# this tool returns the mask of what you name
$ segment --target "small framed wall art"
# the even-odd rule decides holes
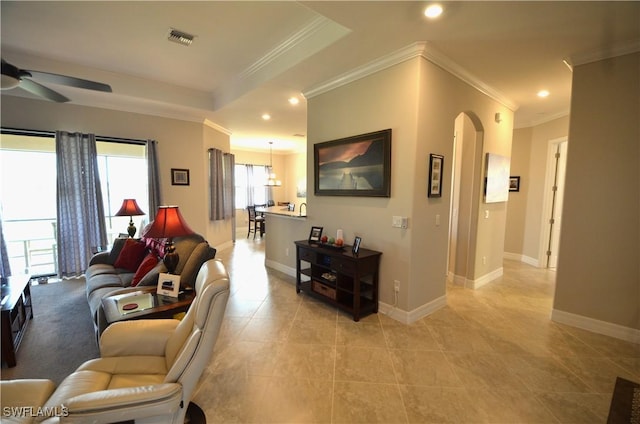
[[[509,191],[512,192],[519,192],[520,190],[520,176],[510,176],[509,183]]]
[[[181,169],[171,168],[171,179],[172,185],[184,185],[188,186],[190,184],[189,175],[189,169]]]
[[[428,197],[442,197],[442,179],[444,156],[436,154],[430,154],[429,165]]]

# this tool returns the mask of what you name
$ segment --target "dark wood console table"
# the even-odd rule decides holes
[[[24,274],[1,279],[1,297],[0,301],[2,305],[1,310],[1,352],[2,362],[6,363],[8,367],[13,367],[17,365],[16,356],[16,352],[25,333],[29,320],[33,318],[32,300],[30,290],[30,275]]]
[[[295,242],[296,248],[296,293],[303,291],[308,294],[331,304],[349,313],[353,316],[354,321],[358,321],[362,317],[378,311],[378,289],[379,267],[381,252],[361,248],[357,256],[353,254],[350,246],[345,246],[341,249],[310,243],[306,240]]]

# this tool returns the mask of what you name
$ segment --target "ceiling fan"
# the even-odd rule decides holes
[[[11,89],[18,86],[23,89],[31,93],[51,101],[62,103],[69,101],[68,98],[53,90],[35,81],[34,80],[80,88],[106,92],[113,92],[109,85],[101,83],[68,76],[33,70],[20,69],[2,59],[1,62],[1,82],[0,86],[2,90]]]

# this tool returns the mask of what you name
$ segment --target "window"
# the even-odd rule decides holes
[[[34,276],[57,274],[56,264],[57,256],[56,227],[57,223],[55,138],[53,133],[38,133],[26,131],[4,132],[0,135],[0,207],[2,211],[3,227],[11,268],[14,274],[28,272]],[[114,217],[125,198],[135,198],[143,211],[148,213],[148,186],[145,144],[107,141],[97,141],[98,163],[109,244],[121,233],[126,233],[129,217]],[[133,218],[137,228],[141,229],[148,219],[146,215]]]
[[[261,165],[235,164],[235,209],[245,209],[248,205],[261,204],[267,204],[269,199],[269,192],[267,187],[265,187],[265,182],[268,177],[268,167]]]
[[[129,198],[135,199],[142,210],[146,215],[132,217],[139,232],[148,221],[148,189],[147,164],[145,146],[140,144],[118,143],[97,140],[98,166],[99,170],[108,238],[109,245],[120,234],[125,234],[131,217],[113,216],[120,208],[124,199]],[[136,237],[140,236],[138,231]]]

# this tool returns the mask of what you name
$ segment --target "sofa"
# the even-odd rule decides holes
[[[104,297],[135,290],[145,286],[157,286],[159,273],[167,273],[167,269],[162,261],[164,250],[164,240],[148,239],[116,238],[110,251],[96,253],[90,260],[89,265],[85,273],[86,281],[86,295],[97,336],[99,336],[107,325],[101,305]],[[204,238],[196,233],[186,236],[173,238],[175,250],[179,255],[179,262],[174,273],[180,275],[180,285],[184,288],[194,288],[196,277],[201,267],[206,261],[214,258],[217,250],[210,246]]]

